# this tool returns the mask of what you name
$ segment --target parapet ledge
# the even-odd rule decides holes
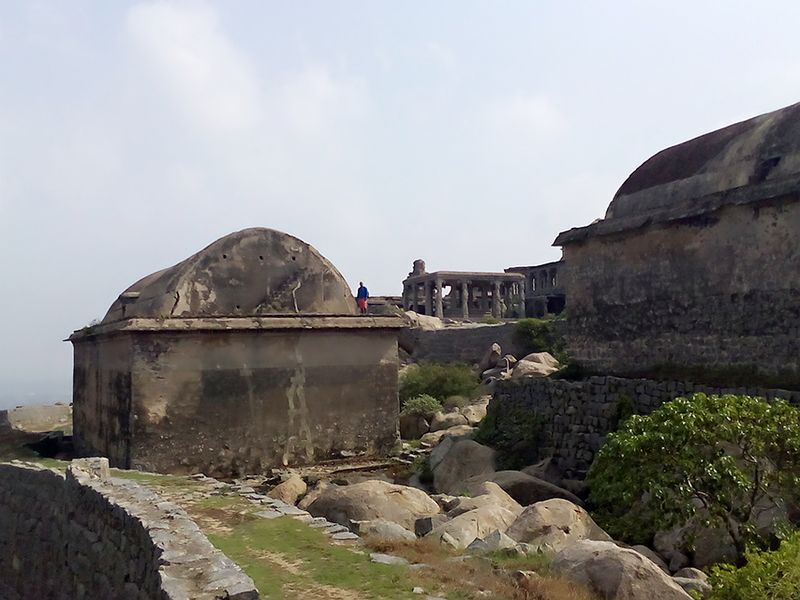
[[[362,329],[381,330],[398,330],[408,326],[402,317],[389,315],[352,316],[340,315],[282,315],[278,316],[219,317],[181,318],[130,318],[86,327],[72,333],[67,341],[73,341],[93,336],[127,332],[198,331],[316,330],[358,330]]]

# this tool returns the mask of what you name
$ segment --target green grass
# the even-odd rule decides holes
[[[284,517],[272,520],[260,519],[247,521],[238,525],[228,534],[213,533],[208,536],[213,544],[241,566],[254,581],[261,593],[271,598],[302,598],[321,586],[347,589],[358,593],[360,597],[402,599],[416,597],[411,591],[416,584],[411,578],[411,572],[404,567],[371,563],[368,555],[356,552],[346,547],[332,545],[322,533],[290,518]],[[286,562],[282,569],[280,561]]]
[[[110,473],[115,477],[131,480],[143,485],[161,487],[183,487],[190,488],[196,485],[194,481],[184,476],[151,473],[133,470],[129,470],[112,468]]]

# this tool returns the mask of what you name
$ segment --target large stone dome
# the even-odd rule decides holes
[[[661,151],[649,159],[631,174],[617,192],[607,211],[606,218],[619,218],[655,214],[665,209],[694,201],[706,196],[748,186],[758,186],[766,182],[776,182],[800,175],[800,103],[734,124]]]
[[[586,227],[576,228],[560,234],[554,244],[576,241],[590,236],[608,234],[641,227],[648,224],[690,218],[718,210],[727,205],[738,205],[790,195],[797,195],[800,190],[800,103],[731,125],[658,152],[633,172],[620,187],[609,206],[604,219]]]
[[[355,315],[355,304],[348,285],[338,270],[313,247],[297,238],[275,230],[263,228],[251,228],[227,235],[178,264],[143,278],[125,290],[110,308],[102,322],[106,323],[124,318],[207,317],[230,317],[259,315],[312,314]]]

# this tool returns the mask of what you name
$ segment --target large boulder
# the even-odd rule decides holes
[[[560,368],[560,362],[548,352],[538,352],[536,353],[532,353],[527,355],[521,359],[529,362],[541,364],[556,369]]]
[[[479,364],[479,371],[481,372],[495,368],[502,355],[502,351],[501,346],[497,343],[493,343],[487,350],[484,355]]]
[[[582,540],[569,545],[557,553],[551,565],[551,570],[553,574],[566,578],[584,586],[602,600],[691,600],[691,596],[658,567],[648,559],[633,550],[622,548],[609,541]]]
[[[496,484],[492,482],[485,482],[476,488],[477,495],[470,497],[457,497],[448,504],[448,516],[455,517],[459,515],[484,506],[500,506],[518,515],[522,513],[523,507],[519,504],[501,488]]]
[[[515,513],[499,506],[483,506],[462,514],[435,528],[426,536],[435,539],[458,549],[463,549],[470,545],[476,538],[482,538],[495,531],[505,531],[515,519]]]
[[[546,377],[557,371],[558,367],[552,367],[540,362],[535,362],[524,359],[517,363],[512,372],[511,378],[513,379],[525,377],[530,378],[537,378]]]
[[[558,551],[572,543],[583,540],[611,541],[611,537],[595,523],[586,510],[564,499],[556,498],[536,503],[525,508],[506,532],[512,539],[553,551]]]
[[[371,537],[383,540],[414,542],[418,537],[412,532],[406,529],[399,524],[381,519],[376,519],[367,521],[351,521],[350,525],[353,530],[353,532],[363,537]]]
[[[419,314],[413,311],[405,311],[406,319],[411,328],[417,328],[426,331],[432,331],[444,329],[444,325],[441,319],[437,317]]]
[[[562,498],[578,505],[582,504],[581,500],[574,494],[564,489],[545,481],[518,471],[505,470],[486,475],[474,477],[467,482],[466,489],[474,495],[472,487],[485,481],[491,481],[496,483],[521,505],[526,506],[553,498]]]
[[[426,433],[420,439],[420,441],[431,446],[437,446],[444,440],[448,438],[458,438],[471,435],[475,432],[476,428],[466,425],[459,425],[447,429]]]
[[[433,432],[449,429],[453,427],[468,425],[468,422],[465,416],[457,412],[443,413],[445,412],[437,412],[434,415],[430,423],[430,431]]]
[[[324,490],[314,502],[308,507],[308,511],[314,516],[324,517],[331,521],[347,526],[353,521],[368,521],[380,519],[396,523],[409,530],[413,530],[415,522],[418,518],[437,514],[440,510],[439,505],[421,490],[377,480],[370,480],[347,486],[332,486]]]
[[[267,495],[272,498],[280,500],[288,504],[293,505],[307,492],[307,485],[303,479],[297,474],[293,474],[285,481],[281,483],[271,490]]]
[[[735,545],[729,533],[724,528],[713,528],[705,527],[696,522],[691,522],[683,526],[676,526],[669,530],[657,532],[654,537],[654,549],[668,561],[670,569],[674,571],[690,565],[698,568],[702,568],[720,562],[734,562],[737,556]]]
[[[460,413],[464,416],[470,426],[476,426],[486,417],[488,408],[489,398],[476,403],[468,405],[460,409]]]
[[[446,453],[436,465],[432,467],[434,479],[434,488],[441,493],[460,495],[467,491],[466,480],[476,477],[483,477],[485,481],[495,470],[495,451],[472,440],[466,439],[454,441]]]
[[[424,435],[429,432],[430,428],[428,420],[424,416],[416,414],[409,414],[405,415],[401,415],[399,419],[400,434],[402,439],[409,440],[414,440],[419,439]]]
[[[563,487],[561,483],[564,477],[563,474],[557,466],[553,457],[548,457],[536,463],[521,469],[521,472],[561,487]]]

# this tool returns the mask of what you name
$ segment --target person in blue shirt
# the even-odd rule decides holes
[[[368,289],[364,286],[363,282],[359,282],[359,287],[357,291],[356,299],[357,305],[361,314],[367,314],[367,303],[369,296]]]

